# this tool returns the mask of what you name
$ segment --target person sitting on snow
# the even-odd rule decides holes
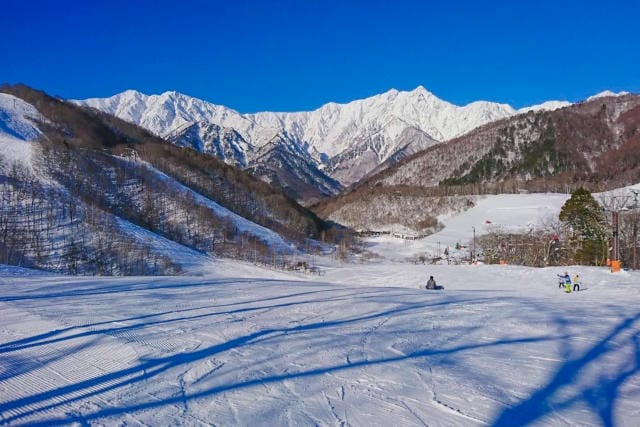
[[[437,290],[444,289],[444,287],[442,286],[438,286],[435,281],[433,277],[434,276],[430,276],[429,280],[428,280],[426,285],[426,289],[431,290]]]

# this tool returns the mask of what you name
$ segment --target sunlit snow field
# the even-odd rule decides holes
[[[404,262],[412,253],[471,239],[471,226],[480,234],[483,223],[525,227],[543,214],[556,215],[566,196],[489,197],[465,214],[445,221],[446,229],[424,240],[408,242],[387,237],[368,240],[368,249],[381,255],[369,264],[345,264],[317,257],[323,275],[287,274],[238,263],[204,259],[189,266],[189,273],[179,277],[104,278],[51,276],[10,267],[0,267],[0,424],[185,425],[326,425],[383,426],[568,425],[637,425],[640,418],[640,273],[625,271],[616,274],[599,267],[529,268],[506,265],[420,265]],[[567,294],[558,289],[556,274],[566,271],[582,275],[584,291]],[[432,274],[445,291],[425,291],[423,285]],[[181,252],[168,242],[163,250]]]

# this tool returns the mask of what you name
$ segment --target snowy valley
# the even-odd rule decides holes
[[[602,163],[628,159],[620,180],[632,180],[636,165],[628,160],[638,137],[639,101],[635,95],[601,96],[556,115],[537,108],[519,115],[509,106],[474,104],[464,107],[447,106],[421,87],[411,92],[396,91],[344,105],[330,104],[310,113],[264,113],[245,115],[174,93],[151,97],[130,91],[108,100],[91,100],[92,110],[56,99],[24,86],[14,86],[0,96],[0,425],[288,425],[393,426],[636,425],[640,415],[640,271],[569,263],[549,256],[561,209],[571,196],[568,192],[476,191],[483,185],[513,185],[505,176],[492,176],[498,183],[458,182],[443,190],[436,184],[450,173],[460,180],[478,175],[469,159],[504,155],[523,176],[529,174],[511,154],[545,142],[542,124],[565,124],[589,144],[589,135],[605,135],[612,148]],[[374,170],[372,180],[312,211],[254,176],[263,175],[306,196],[343,191],[340,181],[319,173],[343,165],[354,181]],[[594,194],[600,200],[623,200],[620,210],[620,241],[638,240],[627,203],[640,186],[637,182]],[[460,157],[457,171],[425,167],[442,153],[440,145]],[[558,287],[558,274],[581,275],[582,290],[568,293]],[[543,247],[531,267],[514,264],[518,249]],[[497,236],[504,263],[490,263],[488,236]],[[565,229],[558,251],[569,253],[574,243]],[[427,291],[424,284],[431,275],[445,290]],[[367,152],[377,154],[369,166],[354,170]],[[559,165],[569,174],[574,164],[558,161],[542,171],[542,175]],[[574,175],[558,175],[556,185],[576,184]],[[584,131],[576,123],[588,123],[600,133]],[[496,139],[511,150],[492,151]],[[599,174],[598,159],[585,153]],[[449,146],[440,140],[457,136]]]

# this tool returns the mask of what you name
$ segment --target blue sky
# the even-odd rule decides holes
[[[130,88],[150,94],[173,90],[237,109],[241,112],[312,110],[327,102],[346,102],[380,93],[393,88],[408,91],[421,84],[440,98],[461,105],[480,99],[508,103],[517,108],[552,99],[577,101],[603,90],[640,92],[640,1],[480,1],[283,0],[175,1],[120,0],[50,1],[6,0],[0,1],[0,33],[3,41],[0,57],[0,82],[21,82],[66,98],[106,97]]]

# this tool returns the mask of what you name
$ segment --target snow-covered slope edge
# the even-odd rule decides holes
[[[42,134],[36,125],[36,121],[43,121],[44,119],[35,107],[14,96],[0,92],[0,160],[4,160],[5,167],[9,167],[12,162],[19,162],[31,168],[32,148],[30,142],[39,138]]]

